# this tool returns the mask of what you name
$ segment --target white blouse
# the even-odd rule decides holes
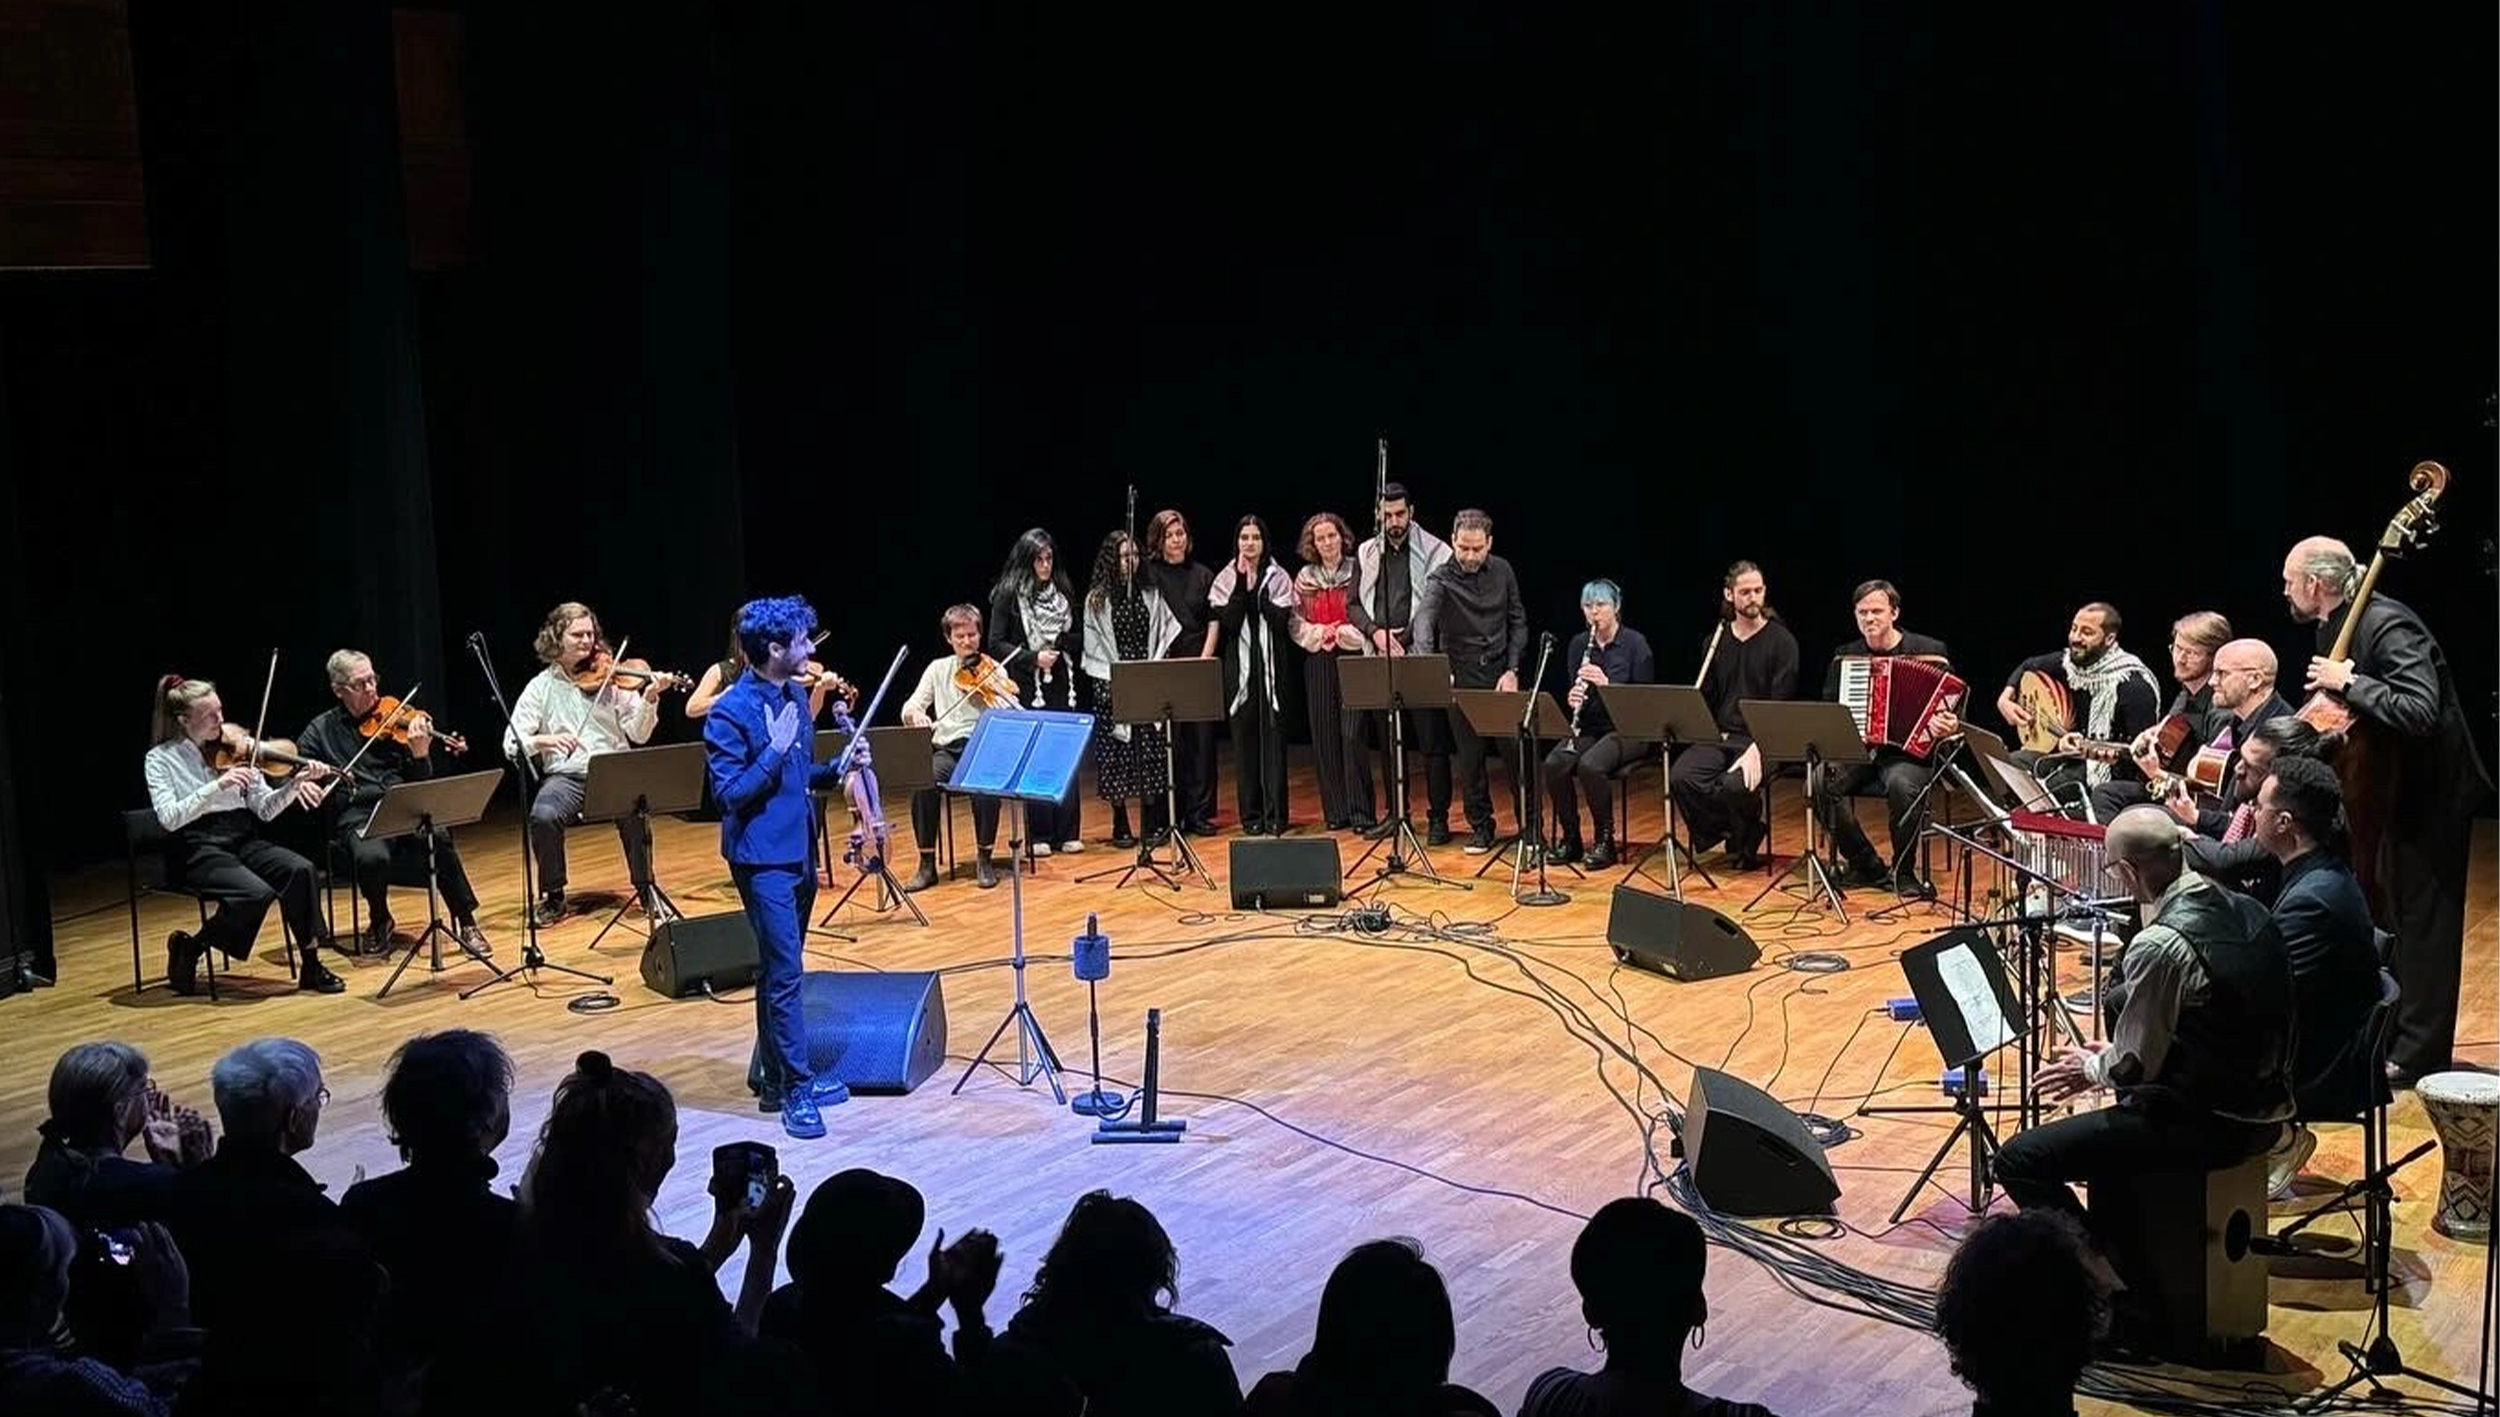
[[[185,737],[156,745],[145,755],[145,774],[153,808],[163,828],[172,833],[205,816],[220,812],[250,808],[263,822],[273,818],[299,799],[308,779],[298,777],[283,787],[275,786],[259,770],[252,770],[250,786],[240,790],[225,785],[219,772],[210,768],[196,743]]]

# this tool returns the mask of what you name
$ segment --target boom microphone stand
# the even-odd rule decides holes
[[[534,986],[538,970],[548,969],[605,986],[613,985],[613,979],[549,962],[541,950],[533,905],[536,900],[533,851],[529,835],[529,805],[539,778],[534,759],[518,731],[514,711],[501,688],[482,631],[473,631],[465,642],[478,663],[489,694],[504,722],[504,741],[513,745],[520,793],[519,829],[524,909],[525,937],[520,961],[496,973],[494,977],[457,996],[463,1002],[521,972],[528,972]]]
[[[1435,867],[1411,825],[1403,734],[1404,700],[1397,681],[1404,654],[1392,648],[1381,650],[1386,663],[1388,686],[1386,713],[1389,733],[1390,787],[1393,803],[1388,822],[1344,876],[1348,880],[1385,844],[1389,856],[1371,880],[1350,895],[1408,873],[1410,856],[1422,879],[1434,884],[1471,889],[1470,883],[1443,878]],[[1375,636],[1383,633],[1381,614],[1384,604],[1386,573],[1385,499],[1388,459],[1386,438],[1376,439],[1375,508],[1375,536],[1380,562],[1375,578],[1369,616]],[[1346,662],[1340,661],[1341,677]]]

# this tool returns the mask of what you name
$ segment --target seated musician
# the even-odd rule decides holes
[[[1932,761],[1923,761],[1895,746],[1875,746],[1871,762],[1825,773],[1816,809],[1823,827],[1849,865],[1845,885],[1888,885],[1915,893],[1926,890],[1912,855],[1923,827],[1924,807],[1922,796],[1937,768]],[[1949,657],[1944,641],[1898,629],[1900,594],[1890,582],[1878,579],[1861,583],[1853,595],[1853,610],[1861,636],[1836,650],[1826,674],[1824,697],[1839,699],[1843,661],[1854,658],[1905,655],[1943,661]],[[1858,823],[1849,798],[1879,782],[1887,800],[1892,863],[1887,867]],[[1960,733],[1959,715],[1947,710],[1936,715],[1931,725],[1939,740]]]
[[[1577,800],[1585,795],[1593,821],[1595,846],[1585,852],[1588,868],[1602,871],[1616,862],[1611,776],[1642,749],[1618,734],[1596,687],[1608,684],[1645,684],[1657,682],[1654,656],[1643,634],[1621,623],[1621,592],[1612,580],[1598,579],[1584,585],[1580,604],[1588,627],[1569,640],[1565,662],[1576,667],[1567,698],[1578,731],[1572,741],[1557,744],[1543,761],[1546,786],[1561,833],[1553,860],[1568,864],[1584,855]]]
[[[2268,1151],[2293,1113],[2293,971],[2266,908],[2184,868],[2176,827],[2157,807],[2127,808],[2106,830],[2107,860],[2146,910],[2147,922],[2128,947],[2123,966],[2127,997],[2107,1040],[2065,1049],[2038,1074],[2037,1096],[2050,1105],[2099,1088],[2115,1092],[2116,1104],[2037,1125],[2004,1140],[1996,1162],[1996,1177],[2023,1209],[2048,1207],[2086,1218],[2068,1183],[2137,1172],[2152,1163],[2219,1170]]]
[[[2262,901],[2272,901],[2280,885],[2277,863],[2254,834],[2257,794],[2271,768],[2286,758],[2313,758],[2331,764],[2341,744],[2340,735],[2321,735],[2310,725],[2289,713],[2259,723],[2233,750],[2222,795],[2201,802],[2183,783],[2162,804],[2181,823],[2181,838],[2189,867]]]
[[[1676,758],[1669,790],[1696,854],[1723,840],[1732,863],[1744,870],[1759,864],[1757,852],[1765,832],[1760,795],[1763,770],[1738,704],[1745,699],[1784,700],[1793,697],[1800,668],[1798,642],[1767,604],[1767,585],[1762,571],[1751,561],[1738,561],[1729,568],[1723,587],[1723,627],[1698,684],[1724,737],[1720,743],[1682,745]]]
[[[561,922],[567,911],[566,831],[580,816],[591,756],[598,753],[627,750],[647,743],[658,723],[657,701],[668,682],[656,675],[634,690],[609,682],[588,689],[577,687],[573,679],[607,649],[595,613],[579,602],[565,602],[549,612],[533,644],[545,668],[524,687],[513,707],[513,724],[505,743],[507,754],[518,757],[524,749],[542,777],[530,807],[529,836],[537,873],[538,900],[532,904],[533,921],[541,927]],[[664,912],[653,890],[648,831],[630,814],[616,823],[635,897],[655,919]]]
[[[318,809],[328,789],[312,772],[300,768],[284,787],[273,786],[262,770],[244,763],[216,769],[209,762],[221,740],[246,737],[238,730],[230,735],[213,682],[168,675],[159,680],[153,712],[153,744],[144,761],[152,808],[170,838],[166,851],[169,882],[217,904],[217,910],[197,934],[176,930],[168,940],[168,981],[178,995],[193,994],[198,960],[214,947],[232,961],[248,957],[270,904],[276,902],[301,951],[297,986],[321,993],[342,993],[345,984],[322,963],[316,950],[328,940],[316,899],[314,868],[304,858],[263,838],[260,826],[294,804]]]
[[[299,736],[302,746],[324,761],[355,764],[350,791],[332,797],[331,832],[353,857],[357,887],[370,908],[366,936],[359,944],[378,950],[390,946],[394,922],[387,897],[390,884],[424,887],[428,879],[427,844],[416,832],[386,841],[367,841],[360,832],[387,788],[434,776],[436,750],[448,746],[425,715],[410,708],[389,716],[382,709],[379,679],[369,656],[352,649],[340,649],[327,659],[328,684],[338,703],[309,722]],[[492,951],[475,918],[478,902],[448,829],[435,834],[433,879],[451,913],[456,937],[482,957]]]
[[[2122,809],[2149,800],[2144,784],[2160,770],[2155,760],[2156,736],[2170,719],[2179,719],[2187,725],[2186,749],[2200,746],[2209,739],[2216,653],[2234,637],[2229,619],[2214,611],[2195,611],[2179,618],[2172,626],[2168,649],[2178,689],[2162,715],[2162,722],[2135,735],[2129,753],[2140,771],[2136,775],[2113,773],[2090,792],[2092,821],[2107,823]]]
[[[937,785],[949,782],[979,717],[991,707],[1015,707],[1018,689],[1011,677],[983,652],[983,613],[971,604],[957,604],[943,614],[942,629],[952,653],[932,660],[900,714],[904,725],[932,729],[932,773]],[[935,843],[945,802],[939,785],[918,790],[912,798],[912,821],[920,859],[918,870],[903,889],[919,892],[938,884]],[[993,852],[1000,816],[1000,800],[991,796],[973,796],[972,804],[977,850],[976,885],[988,890],[997,884]]]
[[[2273,919],[2291,963],[2297,1024],[2293,1074],[2294,1093],[2301,1115],[2325,1119],[2351,1116],[2386,1098],[2383,1080],[2369,1075],[2363,1054],[2367,1019],[2378,996],[2379,964],[2367,898],[2343,853],[2347,845],[2340,784],[2333,768],[2312,758],[2281,757],[2265,777],[2255,801],[2253,835],[2281,867],[2283,882],[2273,904]],[[2269,1193],[2284,1193],[2317,1143],[2297,1122],[2270,1158]]]
[[[2065,651],[2025,658],[2009,676],[1996,701],[2000,714],[2018,732],[2044,742],[2046,728],[2058,730],[2052,750],[2020,750],[2011,755],[2021,766],[2040,772],[2044,784],[2067,803],[2111,780],[2141,773],[2131,758],[2111,761],[2118,754],[2087,753],[2087,746],[2129,742],[2156,725],[2160,717],[2158,686],[2148,666],[2120,646],[2121,617],[2114,606],[2096,601],[2078,610],[2070,623]],[[2018,698],[2026,674],[2042,676],[2065,689],[2065,721],[2041,725],[2037,711]]]

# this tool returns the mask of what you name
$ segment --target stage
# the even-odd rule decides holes
[[[1454,1376],[1513,1412],[1530,1378],[1551,1365],[1597,1366],[1566,1268],[1582,1215],[1654,1181],[1644,1146],[1671,1172],[1659,1083],[1683,1100],[1696,1065],[1727,1070],[1856,1133],[1830,1152],[1846,1233],[1797,1246],[1898,1283],[1930,1287],[1969,1218],[1958,1152],[1896,1228],[1886,1220],[1952,1122],[1948,1115],[1858,1117],[1862,1102],[1943,1105],[1931,1037],[1881,1016],[1884,1000],[1910,993],[1894,956],[1950,924],[1925,904],[1868,919],[1893,897],[1857,892],[1850,921],[1744,909],[1766,875],[1686,877],[1687,894],[1746,925],[1763,957],[1747,974],[1689,984],[1617,966],[1604,938],[1610,893],[1625,872],[1548,874],[1568,903],[1525,909],[1511,899],[1509,870],[1445,846],[1430,857],[1455,890],[1405,877],[1361,896],[1390,908],[1385,933],[1345,929],[1340,907],[1310,917],[1234,912],[1227,891],[1074,881],[1128,859],[1107,846],[1108,811],[1088,800],[1086,853],[1045,859],[1023,887],[1030,998],[1077,1091],[1086,1086],[1086,990],[1071,978],[1069,940],[1096,911],[1116,959],[1100,989],[1105,1073],[1133,1085],[1142,1064],[1146,1010],[1162,1010],[1164,1113],[1189,1123],[1178,1146],[1092,1146],[1093,1123],[994,1069],[949,1092],[1011,1003],[1010,892],[953,880],[916,897],[933,923],[851,908],[809,946],[811,970],[943,970],[950,1064],[906,1097],[860,1097],[827,1112],[828,1138],[796,1143],[754,1108],[743,1083],[754,1020],[747,993],[671,1002],[639,982],[639,935],[620,927],[590,951],[608,907],[541,934],[550,961],[613,976],[621,1007],[584,1014],[565,1005],[596,987],[553,972],[457,1000],[489,972],[464,960],[433,976],[422,959],[377,1003],[396,955],[330,961],[348,982],[343,997],[298,996],[284,974],[273,916],[254,960],[220,977],[222,999],[178,998],[160,984],[134,997],[120,863],[54,881],[59,986],[0,1002],[12,1062],[0,1079],[0,1178],[14,1197],[34,1150],[50,1061],[72,1042],[110,1036],[142,1047],[168,1093],[209,1111],[208,1066],[225,1047],[258,1035],[294,1034],[320,1050],[333,1096],[307,1167],[332,1190],[399,1164],[379,1125],[381,1068],[409,1034],[460,1025],[495,1032],[521,1073],[499,1185],[517,1181],[554,1086],[580,1050],[597,1047],[668,1082],[681,1108],[680,1160],[657,1209],[669,1233],[702,1234],[709,1149],[735,1137],[772,1143],[804,1193],[838,1168],[867,1165],[908,1178],[926,1194],[931,1231],[994,1230],[1007,1257],[989,1319],[1002,1327],[1071,1201],[1095,1186],[1140,1197],[1163,1219],[1180,1251],[1181,1308],[1226,1332],[1243,1387],[1304,1354],[1325,1275],[1352,1244],[1385,1235],[1415,1236],[1447,1279],[1460,1319]],[[1801,1297],[1751,1258],[1713,1248],[1708,1340],[1685,1367],[1695,1388],[1790,1414],[1967,1411],[1968,1399],[1931,1337]],[[2484,1275],[2482,1252],[2430,1230],[2441,1166],[2435,1151],[2397,1175],[2395,1337],[2410,1364],[2472,1385]],[[2271,1289],[2274,1376],[2158,1370],[2159,1385],[2213,1400],[2268,1382],[2295,1393],[2345,1376],[2336,1340],[2363,1341],[2370,1311],[2360,1284],[2275,1278]],[[501,965],[522,951],[518,825],[509,806],[460,838]],[[2492,832],[2479,833],[2459,1038],[2472,1063],[2495,1063]],[[664,819],[654,826],[659,880],[689,916],[737,909],[712,825]],[[625,885],[614,832],[602,826],[572,836],[576,899]],[[159,895],[141,903],[141,963],[161,977],[166,933],[193,918],[189,900]],[[2303,1201],[2359,1169],[2353,1129],[2323,1127]],[[1631,840],[1654,840],[1661,815],[1652,772],[1636,777]],[[2409,1092],[2391,1114],[2397,1154],[2434,1136]],[[1773,843],[1793,852],[1803,832],[1795,783],[1781,782]],[[1847,961],[1839,974],[1792,971],[1782,961],[1809,951]],[[1219,884],[1228,872],[1229,834],[1196,842]],[[912,867],[905,802],[892,800],[899,876]],[[402,931],[422,924],[422,892],[395,891]],[[1295,769],[1297,811],[1317,812],[1307,761]],[[1339,837],[1347,867],[1370,843]],[[2317,1233],[2357,1237],[2344,1218]]]

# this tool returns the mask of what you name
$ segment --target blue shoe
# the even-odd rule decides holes
[[[816,1139],[825,1136],[826,1128],[814,1096],[805,1093],[785,1098],[780,1115],[786,1134],[798,1139]]]
[[[819,1108],[841,1105],[850,1100],[850,1090],[844,1082],[836,1078],[818,1077],[811,1080],[809,1090]]]

